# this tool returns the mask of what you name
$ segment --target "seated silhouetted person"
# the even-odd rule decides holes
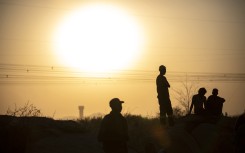
[[[225,99],[218,96],[218,89],[214,88],[212,92],[212,95],[209,96],[206,103],[205,108],[208,114],[211,115],[219,116],[222,115],[223,104],[225,101]]]
[[[204,108],[204,104],[206,103],[206,99],[205,95],[207,91],[206,90],[205,88],[201,88],[198,90],[198,94],[194,95],[192,98],[192,102],[190,108],[189,114],[191,114],[193,108],[194,106],[194,114],[199,115],[203,115],[205,111]]]
[[[113,98],[110,102],[109,104],[112,110],[112,111],[103,118],[100,128],[98,136],[98,140],[103,143],[103,148],[106,153],[128,153],[127,145],[128,137],[128,127],[126,119],[122,116],[121,112],[122,108],[122,103],[125,103],[117,98]]]

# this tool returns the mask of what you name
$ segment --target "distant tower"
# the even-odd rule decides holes
[[[79,109],[79,115],[81,116],[79,116],[81,120],[84,116],[84,106],[80,106],[78,107]]]

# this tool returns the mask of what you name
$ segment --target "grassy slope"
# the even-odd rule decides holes
[[[86,119],[78,121],[63,121],[42,117],[22,117],[0,116],[0,135],[1,139],[0,144],[0,152],[15,152],[18,150],[19,153],[23,152],[32,153],[52,153],[56,152],[63,153],[102,153],[101,144],[97,142],[96,137],[101,120],[101,118]],[[125,115],[128,120],[130,141],[128,143],[131,152],[135,152],[144,153],[144,146],[150,143],[154,144],[157,150],[164,148],[170,153],[178,152],[185,153],[183,152],[218,153],[220,152],[225,153],[232,153],[234,149],[232,142],[233,136],[233,129],[236,118],[229,117],[215,118],[202,118],[194,116],[190,116],[176,119],[176,125],[171,128],[164,128],[159,125],[158,119],[154,118],[152,119],[146,118],[127,114],[129,115]]]

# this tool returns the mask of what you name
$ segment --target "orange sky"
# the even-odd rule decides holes
[[[174,98],[173,90],[181,87],[179,82],[185,80],[185,74],[199,77],[198,86],[207,88],[208,92],[206,96],[210,96],[212,88],[217,87],[220,91],[220,95],[226,99],[224,110],[230,114],[237,114],[243,112],[245,108],[243,98],[245,87],[244,81],[245,69],[243,68],[245,55],[245,32],[244,28],[245,20],[245,2],[241,0],[216,0],[208,1],[204,0],[168,1],[153,0],[129,1],[122,0],[118,1],[103,0],[99,3],[114,5],[124,9],[136,20],[143,30],[146,41],[140,55],[131,67],[118,71],[117,76],[113,75],[108,79],[74,78],[83,74],[77,70],[72,70],[61,64],[53,49],[53,35],[61,20],[70,12],[90,2],[91,1],[63,1],[53,0],[49,1],[13,0],[0,0],[0,113],[4,114],[8,107],[13,108],[15,104],[21,106],[29,101],[42,110],[44,115],[60,118],[70,116],[78,116],[78,105],[85,105],[85,116],[100,112],[105,113],[109,112],[108,101],[115,96],[125,100],[123,112],[146,115],[155,115],[158,110],[156,95],[155,78],[158,74],[158,67],[161,63],[167,66],[167,76],[171,85],[171,98],[174,106],[179,105]],[[6,78],[6,75],[11,76],[25,77],[21,78]],[[188,77],[192,80],[198,77]]]

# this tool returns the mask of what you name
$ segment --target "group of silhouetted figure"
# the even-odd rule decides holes
[[[99,130],[98,139],[103,145],[103,150],[107,153],[128,153],[127,142],[129,138],[128,131],[128,127],[127,122],[125,118],[121,113],[122,108],[122,104],[125,101],[122,101],[118,98],[114,98],[110,100],[109,105],[111,108],[111,112],[104,117]],[[200,88],[197,94],[193,96],[192,101],[190,108],[189,114],[191,114],[193,107],[194,109],[194,114],[199,115],[207,115],[218,116],[222,115],[222,110],[225,99],[218,96],[218,89],[214,88],[211,95],[206,99],[205,95],[207,91],[205,88]],[[173,117],[173,111],[170,98],[168,89],[170,85],[165,76],[166,72],[166,68],[163,64],[159,68],[160,74],[156,77],[156,82],[158,97],[157,95],[159,105],[160,113],[160,123],[164,128],[167,124],[170,126],[174,126],[175,124]],[[156,153],[156,151],[153,144],[148,144],[150,145],[146,145],[145,152],[148,153]],[[164,153],[164,151],[160,152]]]
[[[198,90],[198,94],[197,94],[193,96],[189,114],[191,114],[193,108],[194,106],[194,114],[199,115],[211,115],[218,116],[222,115],[223,104],[225,101],[225,99],[221,97],[218,96],[218,89],[214,88],[212,92],[212,95],[209,96],[207,100],[205,96],[205,95],[207,91],[206,90],[205,88],[201,88]]]
[[[109,105],[111,108],[111,112],[104,117],[101,124],[98,136],[98,140],[103,143],[103,150],[107,153],[128,153],[127,142],[129,138],[128,133],[128,127],[127,122],[125,118],[121,113],[122,107],[122,103],[124,103],[124,101],[122,101],[118,98],[114,98],[110,100]],[[166,67],[162,65],[159,68],[160,73],[157,78],[156,81],[158,97],[158,99],[160,107],[160,124],[165,125],[167,120],[166,120],[168,117],[168,122],[170,126],[174,126],[173,114],[173,110],[171,104],[168,88],[170,87],[170,85],[165,76],[164,76],[166,72]],[[148,145],[146,148],[147,153],[154,150],[154,148],[152,145]]]

